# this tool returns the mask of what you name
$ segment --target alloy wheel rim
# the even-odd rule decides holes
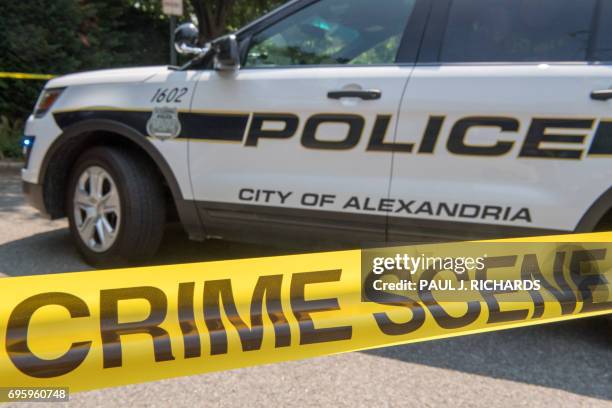
[[[119,231],[121,220],[120,196],[115,182],[109,173],[99,166],[91,166],[84,170],[79,177],[73,196],[74,217],[77,231],[83,243],[91,250],[98,253],[105,252],[111,248],[116,241]]]

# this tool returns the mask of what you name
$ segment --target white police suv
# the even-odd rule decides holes
[[[166,221],[177,216],[192,240],[220,237],[230,240],[296,242],[304,240],[337,243],[438,241],[595,230],[612,226],[612,0],[295,0],[233,34],[198,48],[194,25],[183,25],[177,32],[177,49],[194,57],[185,67],[154,67],[88,72],[50,80],[26,126],[24,189],[32,203],[51,218],[68,217],[77,246],[86,259],[95,265],[136,262],[152,255],[159,247]]]

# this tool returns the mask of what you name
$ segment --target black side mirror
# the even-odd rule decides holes
[[[177,52],[183,55],[199,55],[207,51],[206,47],[203,48],[198,46],[198,38],[199,34],[198,29],[193,23],[186,23],[181,25],[175,30],[174,37],[174,45]]]
[[[240,55],[238,43],[235,35],[231,34],[220,38],[213,42],[212,46],[215,51],[214,64],[215,69],[221,71],[234,71],[240,69]]]

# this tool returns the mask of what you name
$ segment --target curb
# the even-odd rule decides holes
[[[0,170],[20,170],[24,167],[24,162],[20,161],[16,161],[0,160]]]

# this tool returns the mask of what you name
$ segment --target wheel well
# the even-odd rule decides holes
[[[602,218],[599,222],[595,228],[596,233],[597,232],[605,232],[612,231],[612,208],[608,210],[608,211]]]
[[[159,180],[165,192],[169,219],[178,219],[175,203],[168,183],[155,162],[143,148],[128,138],[116,133],[105,131],[93,131],[69,138],[54,151],[48,162],[48,166],[44,175],[44,200],[47,211],[52,219],[62,218],[66,216],[66,191],[70,174],[78,158],[86,151],[94,147],[107,146],[128,150],[131,154],[140,159],[149,161],[157,172],[153,176]]]

